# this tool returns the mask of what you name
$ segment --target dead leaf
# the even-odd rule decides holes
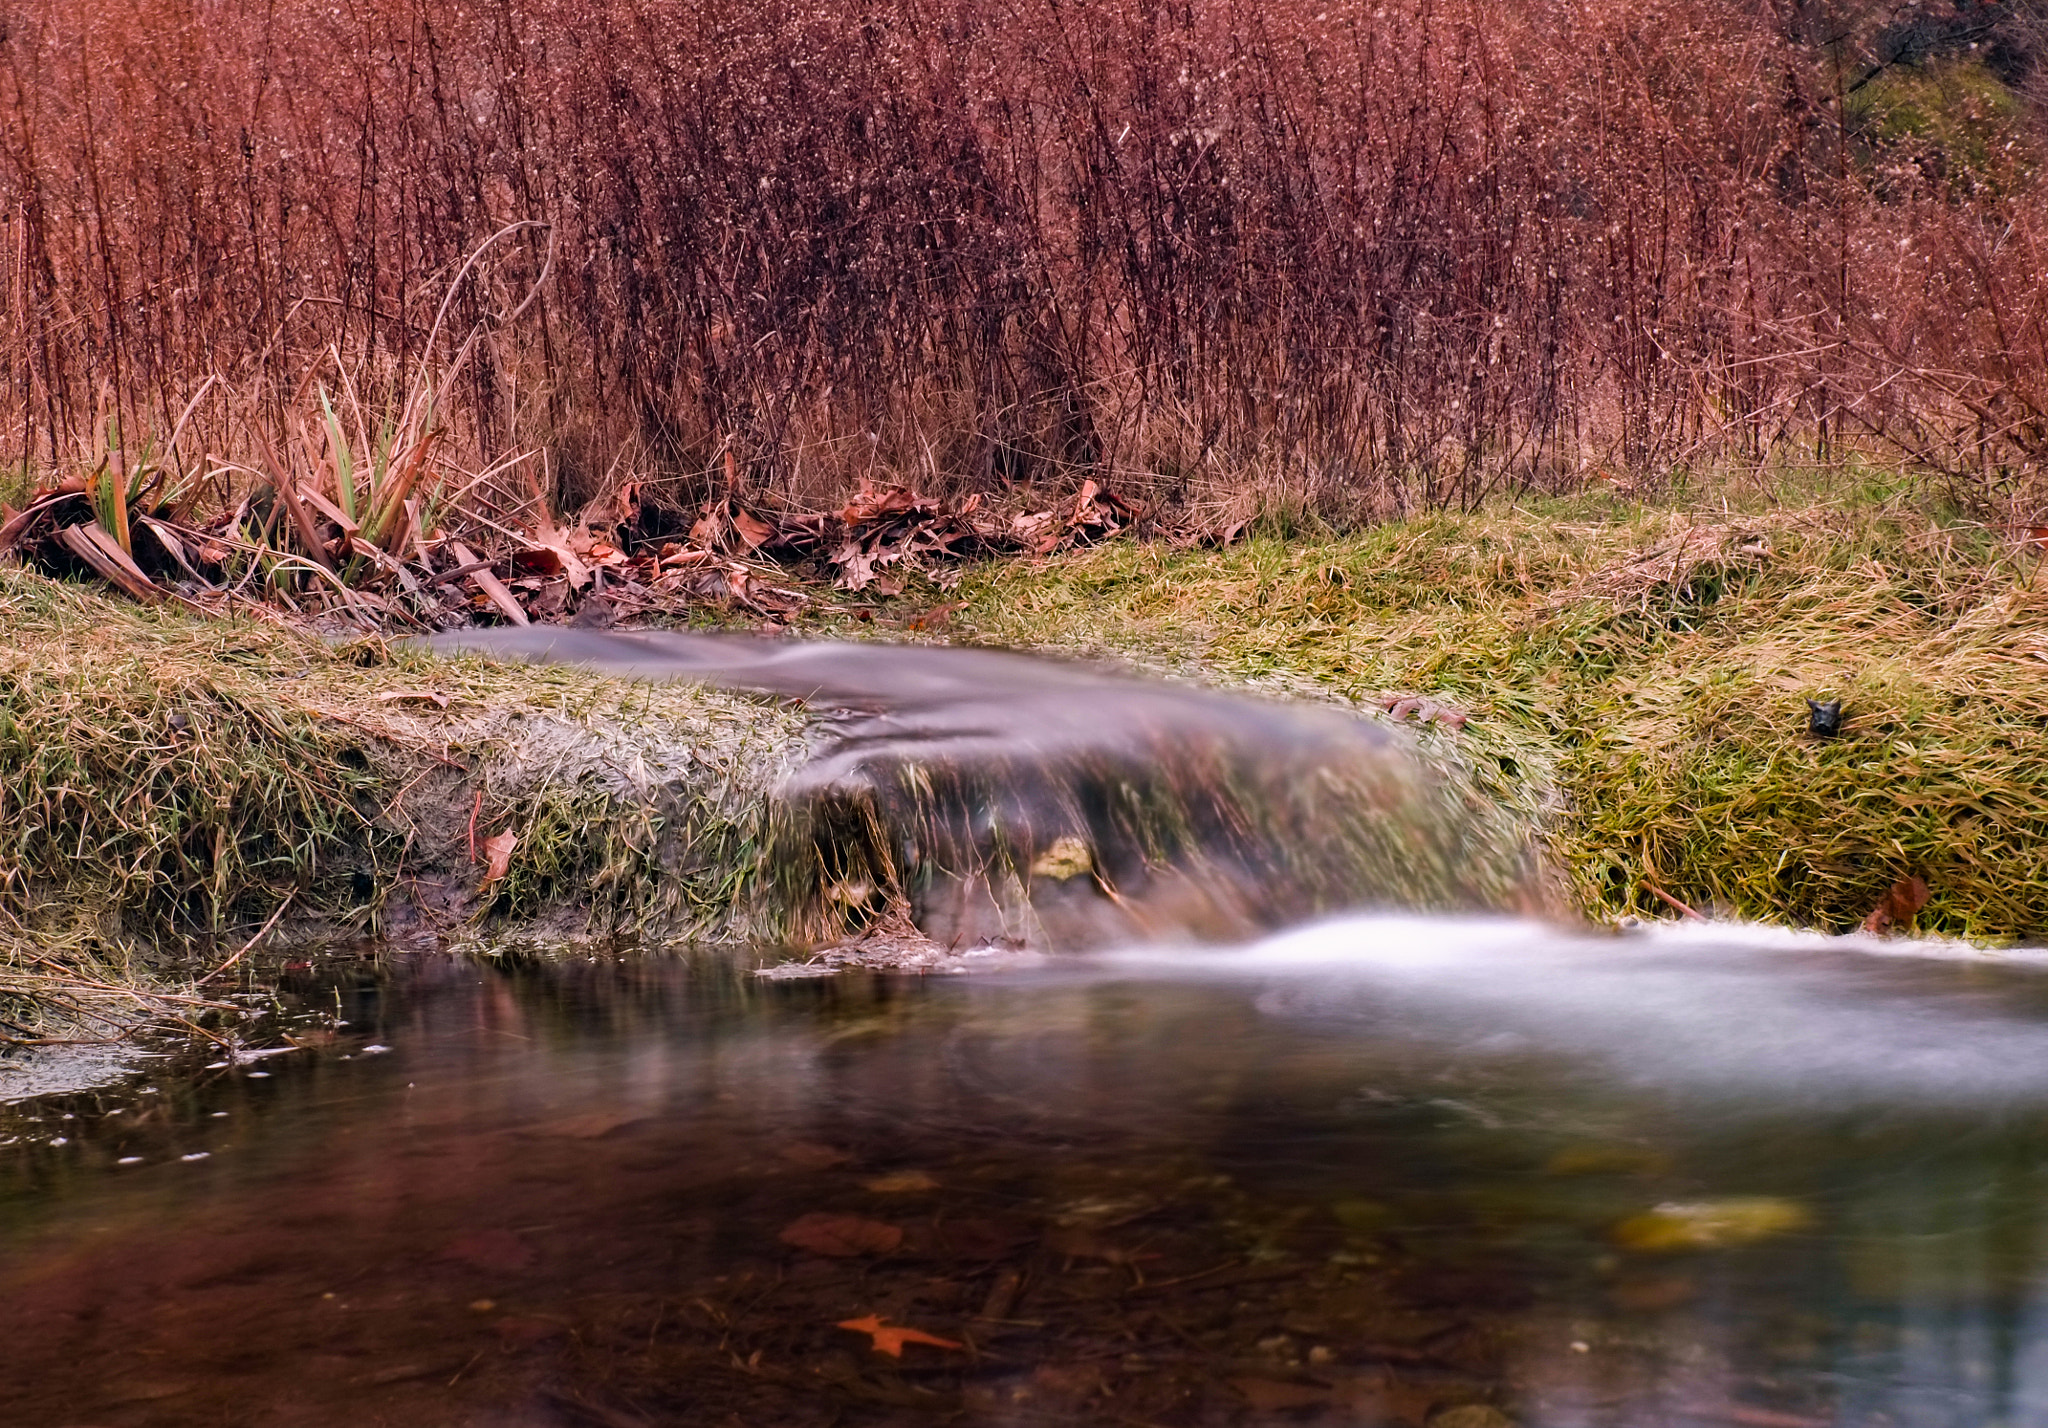
[[[897,1226],[852,1215],[815,1212],[802,1217],[785,1227],[779,1235],[781,1241],[794,1247],[827,1257],[852,1257],[886,1254],[899,1248],[904,1232]]]
[[[901,1359],[905,1343],[915,1343],[946,1349],[963,1350],[963,1344],[914,1329],[887,1325],[880,1317],[872,1315],[840,1322],[835,1327],[870,1335],[874,1351]]]
[[[1072,1405],[1106,1391],[1103,1369],[1097,1364],[1042,1364],[1033,1368],[1030,1375],[1030,1385],[1033,1397],[1065,1401]]]
[[[1048,1232],[1044,1242],[1048,1250],[1071,1259],[1096,1260],[1112,1264],[1129,1265],[1159,1258],[1157,1254],[1134,1250],[1112,1242],[1096,1231],[1079,1227],[1056,1227]]]
[[[379,702],[390,703],[425,703],[444,710],[449,707],[450,701],[448,696],[437,691],[389,691],[374,696]]]
[[[71,551],[104,578],[137,600],[148,603],[162,599],[166,592],[146,575],[112,537],[95,522],[65,527],[57,535]]]
[[[749,551],[757,549],[775,535],[775,528],[743,510],[737,510],[733,516],[732,527],[741,544]]]
[[[486,840],[482,846],[486,857],[486,870],[482,883],[483,887],[488,888],[506,876],[509,870],[509,860],[518,843],[517,835],[508,829]]]
[[[1093,871],[1094,863],[1091,850],[1084,840],[1071,834],[1057,839],[1030,864],[1029,873],[1035,877],[1047,877],[1063,882]]]
[[[592,582],[592,573],[576,551],[589,539],[587,530],[581,527],[566,531],[544,512],[537,522],[531,537],[532,548],[513,553],[515,568],[565,576],[572,590],[580,590]]]
[[[909,511],[923,503],[918,496],[907,488],[899,486],[876,487],[864,480],[859,490],[838,513],[839,519],[850,527],[872,522],[887,516]]]
[[[1327,1404],[1333,1400],[1333,1390],[1322,1387],[1261,1378],[1239,1377],[1230,1379],[1231,1384],[1258,1412],[1272,1412]]]
[[[570,1327],[561,1321],[535,1315],[508,1315],[494,1321],[492,1327],[496,1334],[509,1345],[518,1348],[531,1348],[549,1339],[567,1336]]]
[[[919,1193],[937,1190],[940,1183],[933,1177],[920,1169],[894,1172],[875,1177],[863,1182],[864,1188],[874,1193],[887,1194]]]
[[[1871,934],[1880,934],[1896,928],[1908,928],[1920,910],[1924,908],[1930,897],[1930,887],[1920,875],[1911,875],[1896,882],[1862,923],[1861,931]]]
[[[534,1260],[534,1251],[512,1231],[504,1229],[486,1229],[461,1235],[442,1248],[437,1258],[460,1262],[481,1270],[500,1272],[511,1272],[527,1268]]]
[[[1426,1428],[1514,1428],[1513,1420],[1496,1408],[1486,1404],[1468,1403],[1446,1407],[1431,1413],[1426,1421]]]
[[[922,612],[908,621],[908,628],[918,631],[942,629],[949,625],[954,612],[958,610],[964,602],[955,601],[936,605]]]
[[[956,1260],[992,1261],[1008,1258],[1031,1237],[1031,1227],[1025,1223],[978,1217],[946,1218],[933,1227],[928,1247],[930,1252]]]
[[[449,541],[448,548],[461,566],[472,567],[468,579],[482,591],[488,601],[513,625],[522,626],[530,624],[530,620],[509,589],[492,574],[488,567],[489,562],[481,562],[470,548],[460,541]]]

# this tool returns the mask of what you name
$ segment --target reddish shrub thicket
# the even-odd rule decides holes
[[[611,471],[815,497],[873,472],[982,487],[1106,471],[1166,495],[1240,490],[1248,469],[1295,497],[1367,515],[1514,486],[1885,442],[1990,494],[2023,492],[2048,455],[2048,208],[2031,168],[2040,122],[2023,99],[1987,118],[1961,160],[1924,132],[1851,121],[1864,85],[1940,57],[1846,5],[1763,0],[1008,0],[20,0],[0,12],[0,457],[38,464],[71,460],[110,411],[128,432],[165,431],[208,376],[219,377],[192,428],[216,452],[305,410],[314,377],[392,393],[481,333],[443,420],[477,458],[542,441],[563,500],[587,498]],[[2026,94],[2031,53],[2019,52],[2002,95]],[[2009,32],[2026,4],[1997,5]]]

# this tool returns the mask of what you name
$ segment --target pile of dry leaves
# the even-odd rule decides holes
[[[925,496],[903,485],[867,485],[835,512],[770,512],[725,497],[703,505],[686,534],[649,538],[640,533],[664,524],[629,485],[565,524],[545,514],[517,528],[452,512],[437,521],[409,499],[371,536],[314,482],[274,481],[207,519],[197,518],[188,503],[124,482],[118,500],[97,499],[92,476],[39,490],[19,512],[0,505],[0,559],[18,559],[60,575],[94,574],[142,602],[173,600],[212,611],[242,600],[311,615],[338,614],[370,627],[444,627],[493,618],[515,624],[563,621],[600,626],[631,617],[679,617],[706,608],[786,622],[813,603],[806,584],[892,598],[915,576],[950,589],[965,559],[998,554],[1042,555],[1115,536],[1141,519],[1140,507],[1091,480],[1054,506],[1004,517],[988,511],[980,495],[953,500]]]

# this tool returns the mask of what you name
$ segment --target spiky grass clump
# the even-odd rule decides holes
[[[1900,876],[1922,874],[1934,890],[1920,927],[1983,939],[2048,937],[2048,579],[2037,559],[1994,532],[1893,498],[1841,506],[1760,502],[1751,511],[1626,508],[1603,499],[1511,506],[1391,524],[1358,536],[1287,542],[1266,537],[1220,553],[1116,545],[1036,567],[990,566],[968,581],[956,625],[979,639],[1136,656],[1241,682],[1313,685],[1346,699],[1417,690],[1473,713],[1464,731],[1429,737],[1482,774],[1498,795],[1537,809],[1556,791],[1550,839],[1582,905],[1597,915],[1670,915],[1659,891],[1696,908],[1838,929],[1856,924]],[[1806,698],[1845,700],[1848,731],[1833,741],[1808,734]]]
[[[370,799],[376,787],[360,730],[318,717],[291,693],[313,666],[347,656],[260,625],[203,625],[149,614],[16,569],[0,575],[0,829],[0,904],[16,915],[59,909],[119,930],[155,931],[173,923],[201,931],[221,931],[251,906],[306,884],[345,850],[376,850]]]

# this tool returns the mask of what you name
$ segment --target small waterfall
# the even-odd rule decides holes
[[[1342,911],[1543,912],[1555,909],[1528,826],[1451,769],[1425,761],[1401,732],[1335,707],[1269,701],[1133,678],[1058,660],[979,649],[788,641],[668,632],[625,633],[534,627],[448,632],[428,642],[437,652],[576,664],[613,677],[697,681],[723,689],[802,701],[814,718],[810,751],[778,790],[767,874],[804,933],[829,939],[902,907],[925,935],[954,947],[996,942],[1053,950],[1082,950],[1136,942],[1233,941]]]

